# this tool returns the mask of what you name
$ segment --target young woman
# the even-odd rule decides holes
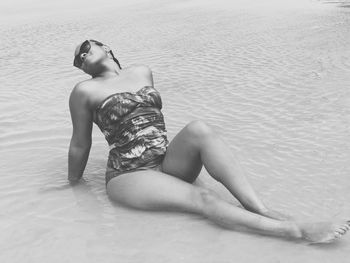
[[[331,242],[346,233],[350,227],[350,221],[328,222],[297,222],[290,217],[270,209],[261,201],[248,181],[235,157],[225,143],[209,125],[200,120],[195,120],[187,124],[174,138],[170,143],[167,138],[163,115],[161,111],[162,105],[161,95],[154,87],[152,73],[149,67],[140,65],[122,68],[109,47],[96,40],[86,40],[76,47],[74,58],[74,66],[89,74],[92,78],[76,84],[70,95],[69,104],[73,126],[73,133],[69,150],[68,179],[72,185],[76,184],[82,176],[88,159],[91,145],[91,135],[93,122],[101,129],[110,147],[106,173],[106,191],[111,200],[135,208],[149,210],[154,209],[183,211],[200,214],[222,226],[232,229],[242,227],[263,234],[303,240],[313,243]],[[243,208],[237,207],[221,199],[212,191],[192,184],[199,174],[203,165],[212,177],[223,184],[241,204]]]

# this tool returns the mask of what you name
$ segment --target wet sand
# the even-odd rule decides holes
[[[0,198],[1,262],[252,262],[346,262],[350,251],[350,237],[346,236],[338,242],[325,246],[307,246],[302,243],[223,229],[198,216],[178,213],[144,212],[127,209],[111,202],[106,196],[104,177],[108,146],[98,128],[94,125],[92,150],[84,176],[87,182],[75,188],[67,186],[67,156],[72,128],[68,105],[69,94],[76,83],[89,77],[72,66],[74,47],[87,38],[97,39],[111,46],[122,67],[140,63],[148,65],[153,69],[155,87],[162,94],[163,110],[170,141],[184,125],[195,119],[203,119],[213,126],[239,158],[251,182],[265,203],[280,211],[288,212],[298,219],[325,220],[350,217],[350,183],[348,178],[350,171],[350,93],[349,8],[319,1],[289,1],[282,3],[275,1],[246,2],[242,1],[215,1],[215,5],[202,1],[137,1],[126,4],[103,0],[97,5],[93,2],[57,2],[54,6],[38,1],[29,6],[26,0],[15,0],[16,6],[2,2],[0,25],[2,44],[0,48],[1,81],[0,112]],[[203,169],[198,182],[216,191],[226,200],[238,202]]]

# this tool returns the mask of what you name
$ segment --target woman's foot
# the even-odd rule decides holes
[[[310,222],[306,223],[296,222],[293,235],[295,238],[300,238],[310,242],[310,244],[325,243],[330,243],[343,236],[350,228],[350,220],[346,221],[342,221],[338,223],[324,222],[318,222],[312,223]]]

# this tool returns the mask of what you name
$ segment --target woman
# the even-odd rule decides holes
[[[170,143],[167,139],[163,116],[161,111],[162,103],[159,92],[154,88],[151,70],[146,66],[140,65],[122,68],[109,47],[96,40],[87,40],[77,46],[74,56],[74,65],[93,77],[75,85],[70,96],[69,103],[73,126],[73,133],[69,150],[68,180],[74,186],[81,178],[87,162],[91,145],[91,135],[93,122],[102,130],[110,147],[106,173],[106,190],[110,199],[130,207],[149,210],[154,209],[184,211],[202,215],[222,226],[232,229],[243,227],[263,234],[295,239],[307,240],[311,243],[320,243],[331,242],[346,233],[350,226],[350,221],[309,223],[296,221],[289,217],[267,208],[257,195],[247,180],[239,164],[224,142],[207,123],[199,120],[192,121],[179,132]],[[203,164],[212,177],[223,184],[244,207],[237,207],[221,199],[212,191],[192,184],[200,173]]]

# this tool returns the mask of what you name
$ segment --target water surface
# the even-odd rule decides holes
[[[0,51],[1,81],[0,112],[0,196],[1,262],[60,262],[234,262],[345,262],[350,250],[350,240],[348,236],[340,242],[324,247],[313,247],[274,238],[226,230],[212,224],[198,216],[176,213],[133,211],[112,203],[106,196],[104,177],[108,146],[96,125],[93,131],[93,143],[85,174],[86,183],[74,188],[66,186],[68,149],[72,130],[68,102],[69,94],[76,83],[89,77],[72,66],[74,47],[87,38],[97,39],[111,46],[121,65],[146,64],[153,69],[155,87],[162,94],[163,110],[170,141],[190,120],[201,119],[213,126],[242,163],[249,179],[265,203],[281,211],[285,211],[300,219],[315,220],[349,216],[350,130],[350,66],[349,9],[316,1],[286,8],[281,5],[264,7],[264,3],[229,6],[223,2],[214,6],[193,1],[186,2],[154,1],[120,7],[107,1],[105,5],[82,13],[78,8],[66,13],[61,10],[47,16],[29,16],[21,21],[12,16],[14,23],[0,23],[1,43]],[[226,199],[232,201],[236,200],[203,169],[198,183],[213,189]]]

